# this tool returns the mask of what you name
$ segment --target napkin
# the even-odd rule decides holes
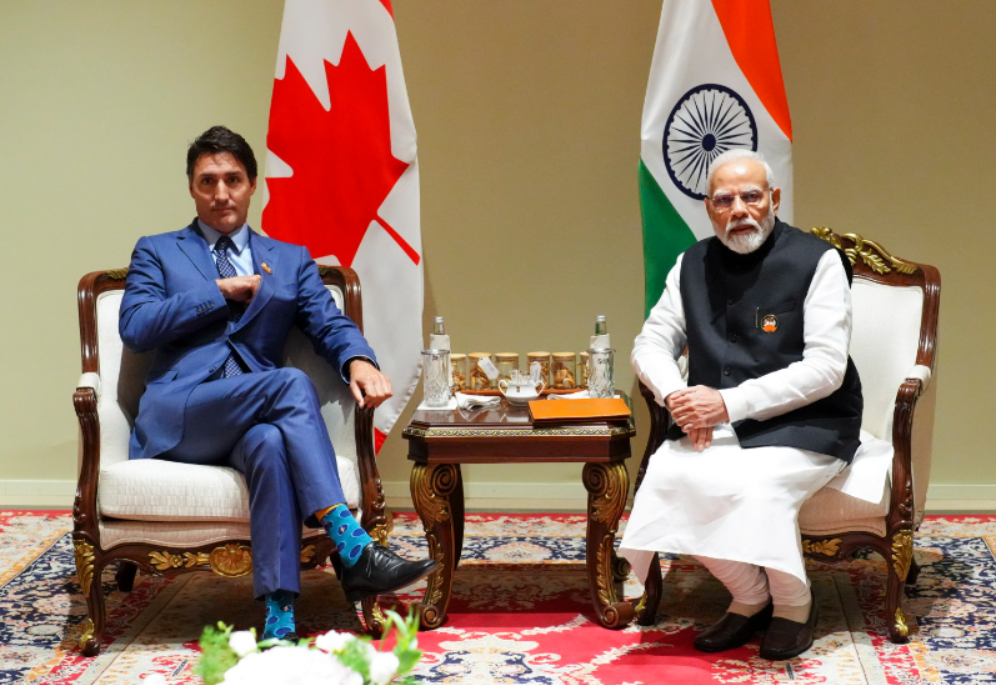
[[[416,409],[420,410],[441,411],[455,410],[459,408],[464,409],[468,409],[497,406],[500,404],[500,397],[494,396],[471,395],[458,392],[454,396],[449,399],[447,405],[440,407],[428,407],[423,400]]]

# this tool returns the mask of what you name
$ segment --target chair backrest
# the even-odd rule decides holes
[[[863,429],[877,437],[889,441],[897,451],[893,475],[893,492],[898,501],[905,501],[907,462],[912,490],[914,526],[918,524],[925,509],[926,493],[930,475],[937,380],[936,352],[940,294],[940,276],[936,267],[900,259],[888,253],[883,247],[856,234],[837,235],[827,228],[813,228],[812,232],[845,252],[854,267],[853,300],[853,327],[850,353],[861,378],[864,401]],[[901,387],[909,376],[922,378],[915,366],[928,368],[929,379],[916,405],[911,434],[904,440],[903,425],[898,436],[893,425],[897,399]]]
[[[864,405],[862,428],[874,436],[891,442],[892,421],[897,390],[916,363],[924,293],[921,287],[884,284],[857,274],[852,285],[853,325],[850,353],[860,375]]]
[[[101,464],[105,466],[128,459],[128,441],[153,356],[152,352],[136,354],[125,348],[118,332],[119,310],[124,291],[126,269],[90,273],[81,280],[78,292],[83,371],[99,373],[101,385],[98,401]],[[336,371],[316,354],[309,340],[298,329],[293,329],[288,337],[284,355],[284,365],[297,367],[309,375],[316,387],[322,406],[322,413],[338,455],[356,462],[355,401]],[[321,275],[337,306],[362,328],[362,309],[358,277],[351,268],[320,266]]]
[[[826,228],[815,228],[812,232],[843,250],[855,269],[852,289],[853,311],[853,326],[850,353],[861,378],[864,401],[862,428],[874,436],[891,442],[893,413],[898,388],[918,363],[930,366],[933,372],[933,351],[936,344],[937,302],[939,295],[939,278],[931,279],[938,272],[932,267],[903,260],[893,256],[878,244],[854,234],[838,235]]]

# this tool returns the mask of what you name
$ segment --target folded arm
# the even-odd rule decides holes
[[[228,316],[228,307],[217,282],[206,279],[190,288],[167,296],[164,265],[151,240],[145,236],[139,240],[133,252],[120,311],[119,331],[124,344],[134,352],[143,352],[164,346],[183,336]]]

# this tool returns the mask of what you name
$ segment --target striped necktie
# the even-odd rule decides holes
[[[233,241],[227,236],[222,236],[216,243],[215,248],[217,269],[221,278],[231,278],[237,275],[235,269],[228,256],[228,251],[234,247]],[[229,377],[244,374],[241,367],[233,352],[225,360],[223,372],[223,377]],[[229,319],[238,322],[244,313],[246,308],[243,303],[230,300],[226,300],[229,308]]]

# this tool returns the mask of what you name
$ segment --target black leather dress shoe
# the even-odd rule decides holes
[[[767,606],[755,615],[748,617],[734,613],[727,613],[718,621],[694,639],[694,648],[704,652],[719,652],[737,648],[743,646],[759,631],[766,629],[771,621],[773,607],[770,601]]]
[[[375,542],[371,542],[365,547],[356,563],[350,568],[343,567],[340,578],[347,600],[354,603],[367,597],[392,592],[404,587],[424,577],[436,569],[437,565],[434,560],[408,561]]]
[[[299,639],[298,633],[294,632],[290,632],[279,638],[269,638],[272,639],[277,639],[293,643],[296,645]],[[261,648],[262,652],[277,646],[281,646],[280,643],[274,643]]]
[[[808,620],[804,623],[793,621],[779,617],[773,619],[762,641],[760,652],[762,658],[775,661],[791,659],[810,649],[814,641],[814,632],[818,614],[816,601],[813,599]]]

